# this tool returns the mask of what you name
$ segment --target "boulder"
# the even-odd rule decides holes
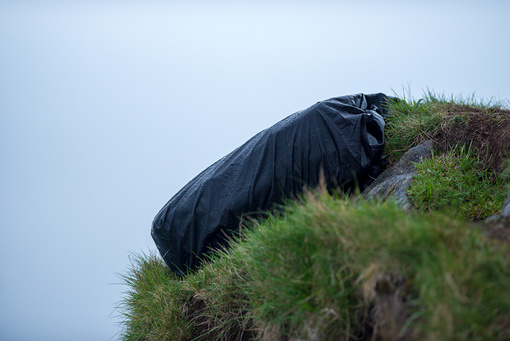
[[[416,174],[416,168],[414,164],[424,159],[430,158],[432,155],[433,142],[429,140],[421,144],[408,150],[397,163],[387,169],[362,192],[362,197],[366,200],[386,200],[390,198],[394,199],[404,210],[410,210],[411,206],[406,191],[410,184],[414,175]]]

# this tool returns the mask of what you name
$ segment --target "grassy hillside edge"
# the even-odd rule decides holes
[[[461,340],[510,340],[510,250],[507,240],[488,234],[483,219],[500,212],[508,190],[507,162],[510,151],[510,112],[497,105],[478,103],[473,100],[455,99],[428,93],[419,101],[403,98],[389,103],[391,116],[386,120],[386,154],[393,163],[408,149],[430,139],[435,143],[435,154],[432,159],[417,165],[418,173],[408,193],[416,210],[407,214],[390,200],[368,203],[357,198],[328,193],[320,189],[307,193],[299,200],[289,202],[282,211],[255,222],[251,222],[229,249],[218,252],[197,272],[180,279],[170,272],[159,255],[143,254],[131,256],[132,266],[122,277],[128,289],[119,307],[123,340]],[[503,231],[510,231],[510,222],[503,221]]]

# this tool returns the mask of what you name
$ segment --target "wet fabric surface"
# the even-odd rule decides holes
[[[285,199],[299,196],[305,188],[317,187],[321,173],[328,188],[340,188],[345,191],[357,184],[363,187],[382,171],[384,139],[384,104],[387,98],[384,94],[359,94],[333,98],[319,102],[307,109],[293,114],[253,137],[244,144],[210,166],[194,178],[169,200],[156,216],[153,222],[151,234],[163,258],[172,271],[181,276],[200,264],[200,257],[211,250],[227,243],[228,237],[240,229],[241,216],[256,216],[271,209]]]

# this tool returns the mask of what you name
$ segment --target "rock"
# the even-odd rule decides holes
[[[502,211],[500,214],[493,215],[485,219],[484,222],[489,223],[493,223],[503,219],[506,220],[510,220],[505,218],[510,218],[510,193],[509,193],[505,202],[503,206]]]
[[[509,195],[508,195],[505,203],[503,207],[502,213],[499,215],[505,217],[510,217],[510,192]]]
[[[386,170],[368,187],[361,194],[365,200],[370,200],[374,199],[385,200],[391,197],[405,210],[411,209],[406,190],[409,186],[413,177],[416,173],[416,168],[413,163],[419,162],[424,159],[429,159],[432,155],[433,142],[428,140],[406,152],[397,163]]]
[[[481,225],[482,231],[487,235],[492,238],[500,240],[510,245],[510,216],[504,216],[498,215],[496,216],[492,216],[483,221]]]
[[[510,192],[505,202],[501,213],[497,215],[493,215],[485,219],[482,223],[482,230],[489,236],[503,241],[510,245]]]

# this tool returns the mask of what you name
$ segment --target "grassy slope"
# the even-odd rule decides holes
[[[494,167],[481,157],[476,145],[471,150],[447,149],[419,171],[424,181],[413,186],[415,201],[421,209],[409,215],[390,202],[372,204],[322,193],[309,193],[299,202],[290,202],[283,212],[253,224],[231,248],[216,255],[199,271],[182,279],[176,278],[157,255],[138,255],[133,258],[133,266],[123,277],[129,289],[120,307],[123,314],[123,340],[245,340],[249,339],[284,340],[293,337],[309,340],[369,339],[376,334],[382,341],[399,338],[455,340],[462,339],[480,339],[501,340],[510,338],[509,245],[489,238],[467,218],[480,219],[500,209],[507,185]],[[392,104],[393,117],[387,120],[387,152],[394,161],[404,151],[428,138],[440,139],[448,124],[468,124],[462,113],[488,109],[483,105],[446,100],[430,94],[422,101],[402,101]],[[457,195],[438,206],[438,199],[425,190],[431,188],[459,193],[443,176],[425,176],[438,167],[438,174],[468,174],[464,186],[471,192],[493,194],[471,207],[462,210],[474,201]]]

